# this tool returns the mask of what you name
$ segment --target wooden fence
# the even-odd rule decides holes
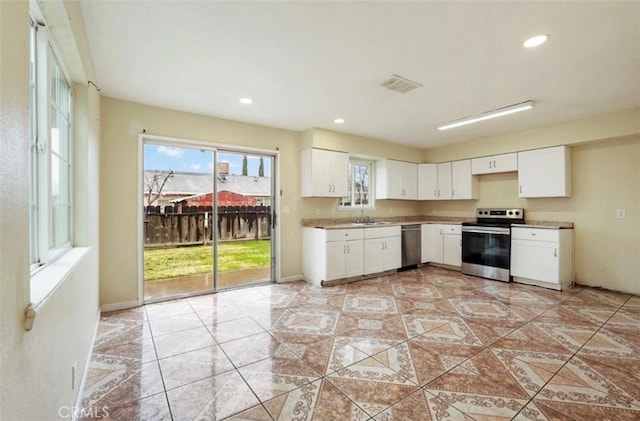
[[[212,207],[195,206],[176,208],[167,205],[163,210],[158,206],[147,206],[145,210],[144,228],[145,232],[145,248],[211,244],[213,237],[212,227],[217,227],[218,241],[225,241],[245,239],[269,239],[271,232],[271,211],[270,206],[247,207],[218,207],[218,219],[214,221]]]

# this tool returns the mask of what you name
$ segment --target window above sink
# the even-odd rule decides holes
[[[358,159],[350,159],[349,165],[348,196],[344,197],[340,199],[340,209],[347,210],[351,210],[374,209],[374,195],[370,193],[374,191],[373,180],[374,161]],[[364,226],[366,223],[362,223]]]

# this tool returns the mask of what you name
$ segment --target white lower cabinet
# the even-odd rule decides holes
[[[305,279],[317,285],[322,285],[322,282],[357,276],[364,275],[364,228],[348,229],[327,229],[306,227],[303,231],[303,270]]]
[[[461,241],[461,226],[457,225],[443,225],[444,230],[443,241],[443,264],[459,267],[461,266],[461,256],[462,252]]]
[[[461,265],[461,226],[452,224],[423,224],[421,234],[421,252],[422,256],[421,263],[437,263],[460,267]]]
[[[566,289],[573,281],[573,231],[569,229],[555,229],[523,228],[513,227],[511,237],[511,272],[514,282],[531,284],[556,289]]]
[[[305,279],[317,285],[323,285],[323,282],[353,277],[396,269],[401,266],[401,226],[358,228],[348,229],[330,229],[305,227],[303,231],[303,274]]]
[[[401,229],[399,225],[392,227],[377,227],[365,229],[364,252],[364,273],[368,274],[387,271],[399,268],[401,265]]]
[[[326,243],[327,261],[326,276],[326,280],[340,279],[362,275],[364,272],[364,250],[362,240],[350,240],[348,241],[334,241]]]

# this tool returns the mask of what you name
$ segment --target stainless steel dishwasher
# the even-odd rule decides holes
[[[413,267],[417,266],[421,260],[421,225],[416,224],[414,225],[403,225],[401,229],[402,253],[402,268]]]

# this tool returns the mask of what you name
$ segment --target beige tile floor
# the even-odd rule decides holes
[[[640,420],[640,297],[588,288],[576,288],[562,293],[536,287],[486,280],[426,266],[415,270],[331,288],[318,288],[304,282],[262,286],[157,304],[102,315],[84,391],[83,411],[116,420],[379,420]]]

